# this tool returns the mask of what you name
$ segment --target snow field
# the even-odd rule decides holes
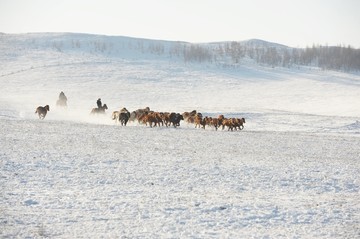
[[[25,120],[2,120],[1,145],[8,150],[2,152],[1,186],[3,185],[1,201],[2,209],[2,237],[70,237],[83,238],[103,236],[114,237],[191,237],[195,238],[204,237],[276,237],[355,238],[359,233],[360,211],[359,202],[359,138],[351,136],[325,136],[306,133],[260,132],[247,131],[235,132],[197,130],[192,128],[176,129],[171,128],[119,127],[68,122]]]

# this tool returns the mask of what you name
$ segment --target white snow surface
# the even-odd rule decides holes
[[[360,73],[324,71],[314,68],[269,68],[248,61],[237,67],[184,62],[177,58],[170,58],[135,49],[136,45],[163,44],[168,48],[175,43],[140,39],[73,34],[0,34],[0,164],[0,238],[278,238],[360,238]],[[111,112],[125,107],[131,111],[147,106],[156,111],[183,112],[195,109],[207,116],[243,117],[247,120],[242,131],[216,130],[212,128],[198,129],[182,121],[180,127],[150,127],[133,123],[123,126],[114,123],[110,118]],[[89,114],[99,97],[110,107],[105,116],[94,117]],[[60,91],[65,91],[69,106],[65,109],[54,106]],[[37,106],[51,105],[45,120],[39,120],[34,112]],[[104,51],[96,51],[100,46],[106,46]]]

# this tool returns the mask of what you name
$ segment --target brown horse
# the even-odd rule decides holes
[[[102,107],[98,108],[94,108],[91,110],[91,114],[105,114],[105,110],[109,109],[108,108],[106,104],[105,103]]]
[[[111,119],[112,118],[113,121],[114,119],[116,123],[118,121],[120,112],[118,111],[113,111],[112,115]]]
[[[37,113],[38,113],[39,119],[44,119],[47,113],[47,111],[50,111],[49,105],[47,105],[43,107],[41,106],[37,107],[36,111],[34,112]]]

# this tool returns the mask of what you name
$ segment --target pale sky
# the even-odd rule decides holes
[[[238,41],[256,38],[295,47],[306,47],[314,44],[331,45],[350,45],[360,49],[360,0],[217,0],[77,0],[0,0],[0,32],[9,33],[50,32],[72,32],[137,37],[155,39],[193,42]]]

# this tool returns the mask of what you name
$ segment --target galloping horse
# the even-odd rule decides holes
[[[94,108],[91,110],[91,114],[105,114],[105,110],[109,109],[108,108],[106,104],[105,104],[99,108]]]
[[[56,106],[67,107],[67,104],[66,100],[60,99],[58,99],[56,103]]]
[[[34,112],[37,113],[38,113],[39,119],[44,119],[47,113],[47,111],[50,111],[49,105],[47,105],[43,107],[41,106],[37,107],[36,111]]]

